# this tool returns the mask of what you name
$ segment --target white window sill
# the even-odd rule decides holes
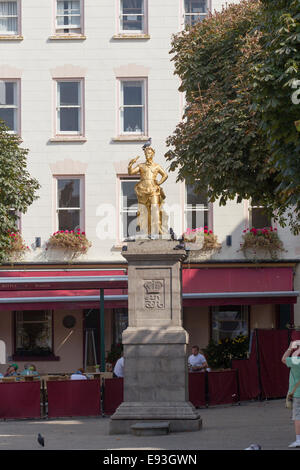
[[[120,135],[113,138],[112,140],[116,142],[128,142],[128,141],[132,142],[136,141],[137,142],[141,142],[148,141],[149,139],[149,137],[144,135],[137,135],[131,134],[133,135]]]
[[[141,33],[120,33],[113,36],[113,39],[119,40],[120,39],[140,39],[144,40],[146,39],[150,39],[150,35],[149,34]]]
[[[86,36],[84,35],[61,34],[57,34],[52,36],[51,37],[50,35],[49,40],[85,40],[86,38]]]
[[[20,41],[24,39],[24,37],[20,35],[1,35],[0,33],[0,41]]]
[[[56,136],[49,139],[49,142],[86,142],[87,140],[87,138],[83,136],[75,136],[67,135],[65,136]]]

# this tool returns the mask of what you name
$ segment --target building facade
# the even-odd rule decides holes
[[[18,227],[29,249],[22,261],[1,266],[1,278],[24,276],[43,277],[51,276],[124,275],[127,267],[121,251],[126,239],[135,233],[137,203],[134,191],[135,179],[128,175],[128,163],[131,158],[143,155],[142,146],[151,136],[156,160],[165,169],[166,138],[172,133],[183,114],[184,98],[178,90],[180,80],[174,75],[170,53],[172,36],[189,24],[204,18],[208,11],[219,10],[227,3],[219,0],[44,0],[0,0],[0,116],[22,140],[22,146],[29,149],[28,170],[40,183],[39,198],[20,219]],[[278,328],[290,323],[300,324],[300,312],[296,303],[299,286],[298,261],[300,257],[300,237],[292,235],[287,228],[275,227],[286,249],[276,262],[269,259],[256,264],[245,258],[240,250],[243,231],[252,227],[260,228],[268,225],[260,208],[247,201],[239,204],[232,202],[223,207],[208,203],[204,195],[195,195],[192,187],[176,182],[176,174],[171,173],[164,186],[169,225],[178,236],[188,228],[207,227],[217,235],[221,247],[219,251],[185,265],[183,271],[183,309],[184,325],[190,335],[190,346],[195,343],[204,348],[212,337],[217,340],[227,335],[248,334],[252,328]],[[107,353],[113,343],[119,343],[127,320],[126,288],[105,291],[105,325],[100,326],[98,293],[90,290],[63,289],[57,287],[47,290],[46,283],[41,291],[13,292],[3,289],[0,298],[0,319],[1,371],[9,361],[39,361],[38,370],[51,372],[68,371],[92,361],[89,357],[95,339],[96,361],[100,361],[101,340]],[[78,230],[85,233],[92,246],[73,262],[60,251],[48,249],[49,237],[58,230]],[[69,302],[57,300],[63,296],[72,298]]]

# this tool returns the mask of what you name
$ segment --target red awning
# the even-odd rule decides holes
[[[112,270],[74,270],[70,270],[0,271],[0,310],[32,310],[62,308],[66,309],[99,308],[100,298],[99,289],[104,288],[105,308],[126,308],[128,299],[127,294],[127,277],[124,269]],[[297,302],[298,291],[293,291],[293,267],[213,267],[183,269],[182,274],[183,296],[183,306],[216,305],[268,304],[273,303],[280,304]]]

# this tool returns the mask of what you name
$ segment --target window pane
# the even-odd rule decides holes
[[[75,230],[80,228],[80,211],[78,210],[60,210],[58,214],[58,230]]]
[[[123,82],[123,105],[142,105],[143,103],[143,85],[141,82],[135,81],[131,81],[127,82]]]
[[[199,211],[193,210],[195,211],[187,211],[186,216],[186,220],[187,228],[194,229],[206,226],[208,226],[208,211]]]
[[[201,206],[207,208],[208,206],[206,190],[204,188],[200,193],[196,193],[194,190],[195,186],[193,185],[186,185],[186,192],[187,204],[190,205],[197,207]]]
[[[80,83],[78,82],[70,82],[64,81],[66,82],[59,82],[58,85],[59,99],[59,103],[61,106],[68,105],[80,105],[80,92],[79,94],[80,87]]]
[[[52,316],[51,312],[43,311],[25,311],[23,312],[16,312],[16,353],[22,355],[36,355],[40,356],[47,355],[52,352]]]
[[[122,1],[123,9],[123,14],[142,14],[143,12],[143,6],[144,0],[124,0]]]
[[[122,184],[122,211],[128,209],[137,210],[137,197],[134,188],[137,183],[137,181],[133,181],[127,180],[129,181],[122,181],[121,186]]]
[[[59,129],[62,132],[79,132],[80,130],[80,109],[78,108],[61,108],[59,112],[59,120],[60,124]]]
[[[58,208],[68,208],[66,207],[75,208],[80,208],[80,179],[57,179],[58,195]]]
[[[221,307],[214,307],[212,315],[212,337],[214,341],[218,341],[222,339],[228,338],[232,339],[239,335],[248,335],[248,306],[223,306]]]
[[[206,13],[207,11],[207,0],[185,0],[185,12],[188,13]]]
[[[131,237],[136,235],[137,219],[136,212],[133,213],[131,212],[127,213],[123,213],[123,238],[126,238]]]
[[[18,32],[17,9],[17,2],[0,2],[0,33],[7,34],[17,34]]]
[[[141,133],[144,131],[143,118],[143,108],[125,108],[123,111],[124,120],[123,123],[123,131],[126,132],[134,132]]]
[[[10,104],[15,105],[16,103],[16,83],[12,82],[10,82],[0,81],[0,105],[8,105]]]
[[[251,210],[251,223],[252,227],[257,228],[261,228],[270,227],[271,225],[271,219],[266,213],[264,209],[265,208],[257,207],[258,208],[252,207]]]
[[[16,132],[16,110],[14,109],[4,109],[0,107],[0,119],[4,121],[7,126],[10,129]]]

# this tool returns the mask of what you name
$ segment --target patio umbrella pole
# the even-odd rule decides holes
[[[100,368],[101,372],[105,372],[105,341],[104,320],[104,289],[101,288],[100,291],[100,362]]]

